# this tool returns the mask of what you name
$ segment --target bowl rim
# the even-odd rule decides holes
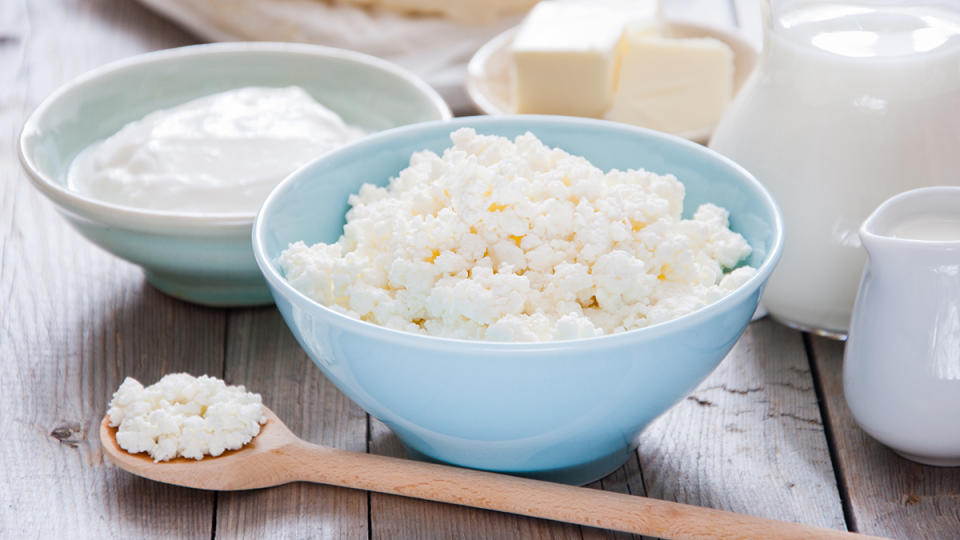
[[[699,324],[723,311],[730,305],[738,302],[762,287],[781,257],[783,246],[783,218],[780,208],[767,189],[749,172],[737,163],[717,152],[699,144],[680,137],[640,127],[599,119],[546,115],[463,116],[449,121],[426,122],[389,129],[337,149],[317,158],[294,171],[271,191],[257,215],[252,232],[252,245],[256,261],[275,296],[281,296],[301,308],[327,318],[331,323],[372,338],[422,349],[457,349],[468,346],[477,351],[502,352],[546,352],[552,350],[565,350],[583,345],[594,347],[615,347],[631,341],[641,341],[682,330]],[[534,342],[505,342],[461,339],[419,334],[393,329],[347,316],[317,302],[296,289],[275,269],[266,255],[264,217],[268,209],[309,170],[325,160],[337,159],[341,154],[375,147],[383,143],[443,127],[453,131],[464,126],[481,130],[483,126],[503,122],[521,124],[530,123],[597,127],[627,134],[641,135],[678,144],[717,161],[731,169],[762,197],[774,216],[771,245],[767,255],[755,274],[741,286],[717,301],[685,315],[660,323],[619,333],[577,339]]]
[[[70,212],[121,227],[152,232],[158,231],[196,234],[212,230],[241,232],[250,229],[257,213],[197,213],[144,209],[103,201],[74,191],[54,180],[38,166],[28,146],[27,138],[40,130],[38,123],[51,107],[65,96],[82,86],[91,85],[106,75],[163,62],[193,57],[255,53],[310,56],[322,58],[344,60],[392,74],[424,96],[439,116],[438,123],[453,118],[450,108],[439,94],[422,79],[408,70],[381,58],[353,51],[332,47],[303,43],[265,42],[228,42],[189,45],[138,54],[110,62],[87,71],[64,83],[41,101],[24,122],[17,140],[19,160],[32,184],[47,197]]]

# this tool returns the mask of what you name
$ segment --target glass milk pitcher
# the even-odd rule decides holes
[[[774,317],[789,325],[834,337],[845,338],[865,258],[858,235],[858,228],[876,206],[898,192],[929,185],[960,184],[960,0],[854,0],[844,1],[772,0],[767,4],[765,45],[758,67],[729,107],[709,146],[745,166],[769,189],[784,213],[785,247],[782,260],[768,282],[762,302]]]

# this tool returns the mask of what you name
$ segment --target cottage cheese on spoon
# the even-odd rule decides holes
[[[260,394],[246,392],[244,386],[229,386],[222,380],[204,375],[197,378],[185,373],[168,374],[155,384],[145,387],[135,379],[127,377],[114,394],[109,406],[108,415],[111,427],[117,427],[116,439],[121,448],[131,453],[147,452],[156,462],[165,461],[179,456],[200,460],[206,455],[218,456],[227,450],[239,449],[259,433],[261,424],[266,423]]]
[[[247,87],[202,97],[169,109],[159,110],[126,125],[114,135],[82,152],[73,163],[68,175],[68,185],[73,190],[107,202],[144,209],[204,214],[255,214],[271,189],[287,175],[308,161],[364,135],[361,130],[347,125],[337,114],[318,103],[300,87],[273,88]]]

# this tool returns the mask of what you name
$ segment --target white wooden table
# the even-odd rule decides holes
[[[316,485],[292,485],[266,490],[218,494],[160,485],[128,475],[104,460],[95,430],[111,393],[126,375],[150,382],[173,370],[216,375],[254,390],[299,434],[308,440],[352,450],[402,456],[402,448],[388,429],[341,395],[306,358],[273,308],[224,310],[199,307],[167,298],[145,283],[141,270],[103,252],[76,234],[26,181],[14,149],[21,123],[40,100],[69,78],[108,61],[144,51],[193,43],[195,39],[129,0],[0,0],[0,347],[0,538],[276,537],[411,538],[620,538],[611,532],[491,512]],[[780,519],[901,538],[960,539],[960,470],[928,467],[906,462],[865,435],[853,422],[843,400],[840,380],[841,344],[802,334],[768,320],[752,324],[730,355],[705,383],[646,430],[635,456],[619,470],[591,487],[684,502]],[[746,1],[675,0],[670,8],[718,24],[743,25]],[[743,29],[755,40],[760,30],[755,26]]]

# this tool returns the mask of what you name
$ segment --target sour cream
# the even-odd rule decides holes
[[[363,130],[348,125],[334,112],[321,105],[299,87],[273,88],[247,87],[210,95],[167,109],[159,110],[126,125],[115,134],[83,151],[74,161],[68,174],[68,186],[75,191],[103,201],[143,209],[201,214],[254,214],[273,187],[295,169],[322,154],[363,136]]]

